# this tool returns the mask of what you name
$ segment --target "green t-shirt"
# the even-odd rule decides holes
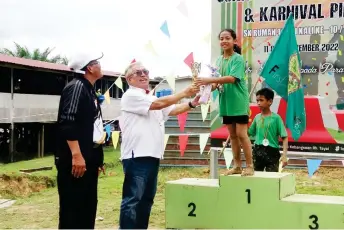
[[[269,145],[270,147],[279,148],[279,137],[283,138],[288,136],[282,119],[278,114],[272,112],[271,115],[265,117],[261,115],[261,113],[257,114],[254,119],[248,131],[249,136],[254,138],[255,140],[255,144],[259,145],[263,145],[263,141],[265,138],[269,141]]]
[[[229,59],[225,59],[222,55],[217,59],[216,64],[219,69],[219,73],[223,76],[231,76],[236,78],[240,80],[233,83],[229,83],[223,84],[223,91],[219,93],[219,116],[233,116],[248,115],[249,107],[249,97],[248,90],[246,82],[244,78],[245,72],[245,63],[243,58],[239,53],[234,53]]]

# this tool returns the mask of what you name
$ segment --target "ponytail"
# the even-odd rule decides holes
[[[233,48],[234,52],[239,53],[237,54],[241,54],[241,48],[236,44],[235,43]]]

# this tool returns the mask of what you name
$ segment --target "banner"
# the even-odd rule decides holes
[[[221,53],[218,36],[222,29],[230,28],[237,32],[237,43],[242,49],[242,54],[246,63],[245,74],[249,93],[259,78],[259,75],[272,50],[290,13],[294,13],[295,31],[301,59],[301,74],[305,98],[311,96],[323,97],[326,101],[328,113],[335,113],[331,111],[344,110],[344,32],[343,28],[344,22],[344,2],[340,0],[317,0],[313,1],[305,0],[250,0],[246,1],[212,1],[211,62],[214,64]],[[222,118],[218,116],[218,95],[214,92],[211,108],[211,130],[214,131],[223,128]],[[255,103],[255,92],[263,87],[269,87],[262,78],[257,84],[250,99],[251,103]],[[344,136],[337,133],[335,138],[337,143],[344,142]],[[328,129],[328,133],[332,134],[338,131]],[[307,125],[309,120],[311,116],[307,116]],[[329,146],[337,146],[335,142]]]

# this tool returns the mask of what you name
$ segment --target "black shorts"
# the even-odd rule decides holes
[[[223,116],[223,124],[231,124],[235,123],[242,124],[248,124],[249,122],[249,116],[247,115],[241,115],[237,116]]]
[[[274,148],[269,146],[258,145],[254,145],[253,152],[253,159],[254,167],[255,171],[264,171],[264,168],[266,172],[278,172],[279,164],[279,160],[281,156],[281,155],[278,148]]]

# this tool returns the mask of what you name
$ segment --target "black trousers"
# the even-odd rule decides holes
[[[255,171],[264,171],[264,168],[266,172],[278,172],[279,164],[279,160],[281,156],[281,155],[278,148],[274,148],[269,146],[258,145],[254,145],[253,152],[253,159],[254,167]]]
[[[57,176],[57,182],[59,197],[59,203],[60,207],[59,212],[59,222],[58,229],[94,229],[95,225],[95,221],[97,209],[97,197],[98,175],[98,167],[87,167],[87,170],[84,175],[80,178],[75,178],[71,173],[71,168],[67,168],[57,167],[58,171]]]

